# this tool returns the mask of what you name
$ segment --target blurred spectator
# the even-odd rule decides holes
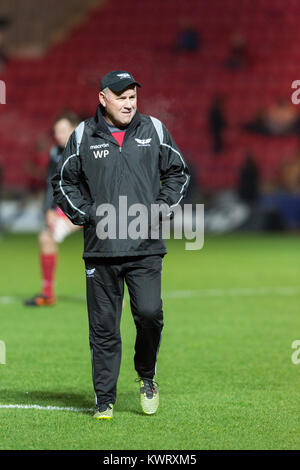
[[[8,54],[6,48],[6,31],[8,27],[9,27],[11,22],[9,18],[4,17],[0,17],[0,72],[3,72],[3,70],[7,63],[9,59]]]
[[[48,164],[49,157],[48,156],[50,144],[50,139],[46,135],[40,137],[37,141],[35,147],[32,153],[31,158],[26,161],[25,166],[25,171],[28,176],[28,188],[29,192],[35,194],[41,191],[45,191],[45,183],[46,175]]]
[[[56,301],[55,288],[56,268],[58,257],[58,245],[70,234],[81,229],[81,227],[73,225],[68,219],[66,215],[56,206],[54,199],[51,179],[56,172],[57,165],[61,158],[64,149],[72,133],[79,123],[78,117],[72,112],[64,112],[55,119],[53,126],[53,133],[56,145],[51,148],[47,160],[47,166],[46,189],[43,207],[45,219],[45,228],[39,233],[39,251],[40,265],[42,277],[42,292],[25,301],[25,306],[33,306],[37,307],[53,305]],[[43,139],[39,144],[43,153],[46,148],[47,141]]]
[[[209,131],[211,135],[212,141],[212,150],[214,154],[217,154],[223,150],[224,146],[223,138],[224,130],[227,126],[224,109],[224,97],[221,95],[216,95],[208,112],[208,121]]]
[[[286,191],[293,193],[300,193],[300,150],[289,160],[284,162],[281,166],[279,170],[279,184],[280,188]]]
[[[257,201],[259,194],[259,179],[260,181],[259,173],[259,169],[255,162],[254,158],[250,152],[248,152],[245,159],[244,163],[240,169],[239,176],[238,188],[238,192],[240,199],[246,203],[251,206]]]
[[[275,104],[266,109],[259,110],[255,118],[244,125],[244,129],[253,132],[261,133],[267,135],[282,136],[294,134],[298,134],[300,127],[300,116],[298,110],[288,101],[279,99]]]
[[[274,135],[286,135],[294,132],[298,130],[299,124],[299,114],[295,106],[292,105],[289,101],[283,100],[278,100],[275,104],[268,109],[263,119],[263,123],[265,127],[267,133]]]
[[[200,46],[201,40],[200,36],[196,28],[191,19],[185,18],[181,20],[178,34],[175,43],[173,47],[173,51],[177,53],[186,51],[187,52],[194,52],[198,50]]]
[[[242,126],[244,130],[248,131],[249,132],[260,133],[264,133],[264,122],[265,114],[266,112],[264,108],[259,108],[255,114],[254,118],[247,122]]]
[[[228,56],[225,62],[225,66],[229,68],[234,70],[239,69],[249,64],[249,56],[247,48],[246,43],[245,37],[241,33],[237,32],[232,35],[231,41],[231,48]]]

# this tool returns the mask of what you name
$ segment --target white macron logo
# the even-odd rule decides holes
[[[96,149],[109,147],[109,144],[107,143],[102,143],[104,144],[92,145],[91,144],[90,149]]]
[[[138,146],[150,146],[150,141],[151,143],[152,138],[144,139],[139,139],[135,138],[135,139],[138,144]]]
[[[121,79],[127,78],[131,78],[130,74],[128,73],[120,73],[122,74],[117,74],[117,76]]]
[[[93,151],[93,152],[95,159],[102,158],[102,157],[105,158],[108,156],[109,152],[109,150],[96,150],[98,151]]]

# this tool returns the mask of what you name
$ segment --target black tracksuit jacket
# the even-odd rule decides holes
[[[166,247],[163,239],[120,239],[117,232],[117,239],[98,239],[96,232],[96,225],[100,218],[96,216],[96,207],[107,202],[115,207],[118,222],[119,196],[127,196],[127,206],[137,203],[144,204],[150,213],[151,204],[167,203],[170,207],[180,203],[185,194],[189,179],[188,169],[173,139],[163,124],[156,120],[156,128],[151,117],[137,112],[127,128],[121,148],[109,131],[102,114],[101,106],[99,105],[95,116],[84,121],[84,130],[79,149],[77,149],[75,130],[71,136],[65,148],[56,173],[52,180],[55,202],[75,225],[84,225],[84,249],[83,258],[100,257],[116,257],[159,254],[166,254]]]

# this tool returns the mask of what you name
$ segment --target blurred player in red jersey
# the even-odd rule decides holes
[[[49,156],[49,161],[47,177],[47,185],[44,206],[46,228],[39,234],[40,261],[42,280],[42,292],[29,299],[24,302],[26,306],[47,306],[52,305],[56,302],[54,284],[57,261],[57,245],[63,241],[67,236],[76,231],[80,230],[81,227],[73,225],[61,210],[56,205],[53,198],[53,192],[51,182],[51,177],[55,174],[57,165],[61,158],[65,146],[71,134],[79,123],[79,119],[74,113],[66,112],[57,117],[54,123],[53,131],[55,140],[57,144],[51,148]]]

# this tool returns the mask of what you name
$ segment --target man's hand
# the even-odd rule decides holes
[[[50,231],[51,232],[53,232],[55,223],[58,217],[56,211],[52,209],[48,210],[47,210],[45,214],[45,218],[47,227]]]

